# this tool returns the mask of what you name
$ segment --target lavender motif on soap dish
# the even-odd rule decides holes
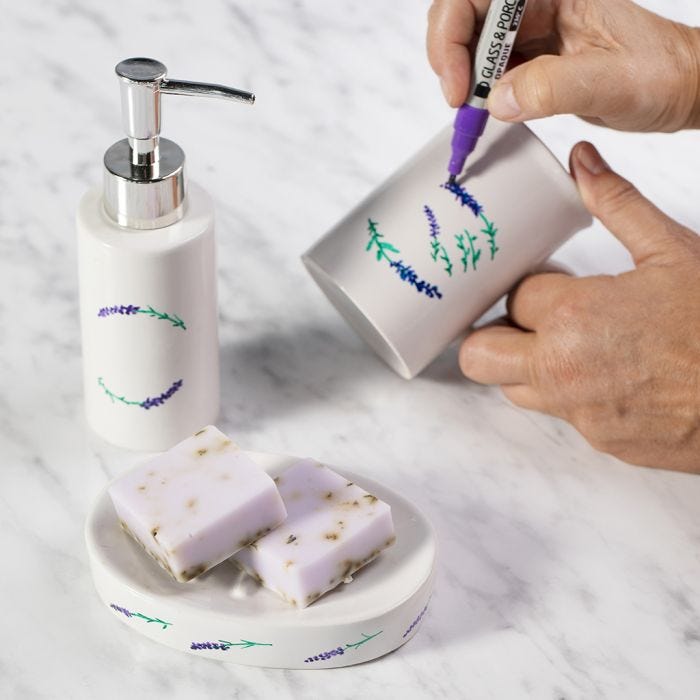
[[[109,607],[129,618],[138,618],[144,620],[148,623],[154,622],[161,625],[163,630],[167,629],[172,623],[164,621],[158,618],[152,618],[137,612],[131,611],[121,606],[112,603]]]
[[[369,635],[362,633],[362,638],[360,641],[342,646],[339,646],[334,649],[309,657],[304,660],[305,663],[312,663],[316,661],[325,661],[337,655],[343,655],[348,650],[352,649],[357,650],[361,646],[370,641],[382,633],[383,630],[381,630],[373,635]]]

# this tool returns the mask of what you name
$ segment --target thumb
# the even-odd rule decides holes
[[[509,70],[495,85],[489,97],[488,108],[493,116],[504,121],[520,121],[560,114],[574,114],[585,117],[601,117],[610,111],[608,103],[613,97],[619,101],[619,85],[612,90],[601,89],[601,84],[611,72],[598,55],[580,54],[572,56],[560,56],[546,55],[537,57]]]
[[[680,238],[691,233],[665,214],[647,199],[629,182],[613,171],[591,143],[580,142],[571,151],[570,166],[585,205],[630,252],[637,266],[663,257],[668,251],[676,248]]]

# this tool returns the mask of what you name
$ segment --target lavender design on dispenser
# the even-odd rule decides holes
[[[368,229],[370,240],[365,249],[368,253],[375,249],[377,262],[384,260],[389,263],[390,268],[394,269],[401,279],[415,288],[419,293],[423,293],[430,298],[442,299],[442,294],[437,286],[421,279],[411,265],[406,263],[402,260],[396,260],[390,256],[388,252],[399,254],[399,249],[383,239],[384,235],[377,229],[378,223],[368,218]]]
[[[114,315],[116,314],[130,316],[138,314],[143,314],[155,319],[168,321],[175,327],[185,330],[187,329],[184,321],[175,314],[170,314],[156,310],[150,305],[146,308],[131,304],[127,305],[118,305],[103,307],[98,310],[97,316],[102,318]]]
[[[147,410],[160,406],[169,399],[183,386],[183,379],[176,380],[166,391],[155,397],[148,397],[142,401],[138,401],[126,399],[124,395],[119,395],[110,390],[105,384],[102,377],[98,377],[98,383],[105,393],[113,402],[117,402],[131,406],[138,406]]]

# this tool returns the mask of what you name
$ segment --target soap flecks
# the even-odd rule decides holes
[[[332,500],[333,498],[333,493],[332,491],[328,491],[324,496],[324,499],[328,500]]]
[[[296,541],[297,539],[296,535],[290,534],[286,541],[286,544],[290,544]]]
[[[180,580],[189,581],[205,572],[209,568],[206,563],[203,563],[198,565],[194,566],[182,571],[180,575]]]
[[[273,480],[276,485],[277,483],[278,487],[280,483],[280,478],[279,476],[275,476]]]
[[[152,528],[151,533],[152,536],[154,540],[157,540],[157,535],[159,529],[157,525],[156,527]]]
[[[284,565],[285,570],[287,570],[292,566],[294,565],[294,561],[292,560],[287,560]]]
[[[371,494],[367,494],[362,497],[365,499],[367,499],[368,503],[373,504],[377,502],[379,499],[375,496]]]
[[[339,534],[335,532],[329,532],[324,534],[324,539],[334,541],[339,539]]]
[[[196,453],[199,456],[203,456],[206,454],[208,450],[205,448],[201,448],[197,450]]]
[[[186,503],[186,507],[189,509],[193,509],[196,507],[197,503],[197,499],[195,498],[190,498]]]
[[[350,481],[349,480],[346,484],[346,488],[347,487],[354,485],[354,482]]]
[[[313,592],[306,597],[306,601],[307,605],[309,605],[318,599],[322,594],[319,592]]]
[[[196,436],[198,436],[203,434],[206,432],[206,428],[204,428],[193,434]]]
[[[140,491],[142,492],[146,490],[146,485],[141,485],[139,486],[138,487],[138,491]]]

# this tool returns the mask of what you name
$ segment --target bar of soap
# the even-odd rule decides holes
[[[262,584],[292,604],[303,608],[343,582],[349,582],[351,575],[396,541],[390,506],[330,469],[308,458],[294,464],[275,480],[288,512],[288,519],[279,527],[236,554],[233,560]]]
[[[109,488],[109,493],[123,529],[136,540],[153,559],[177,581],[186,582],[203,573],[285,521],[286,509],[272,478],[248,457],[225,435],[213,426],[207,426],[169,450],[119,478]]]

